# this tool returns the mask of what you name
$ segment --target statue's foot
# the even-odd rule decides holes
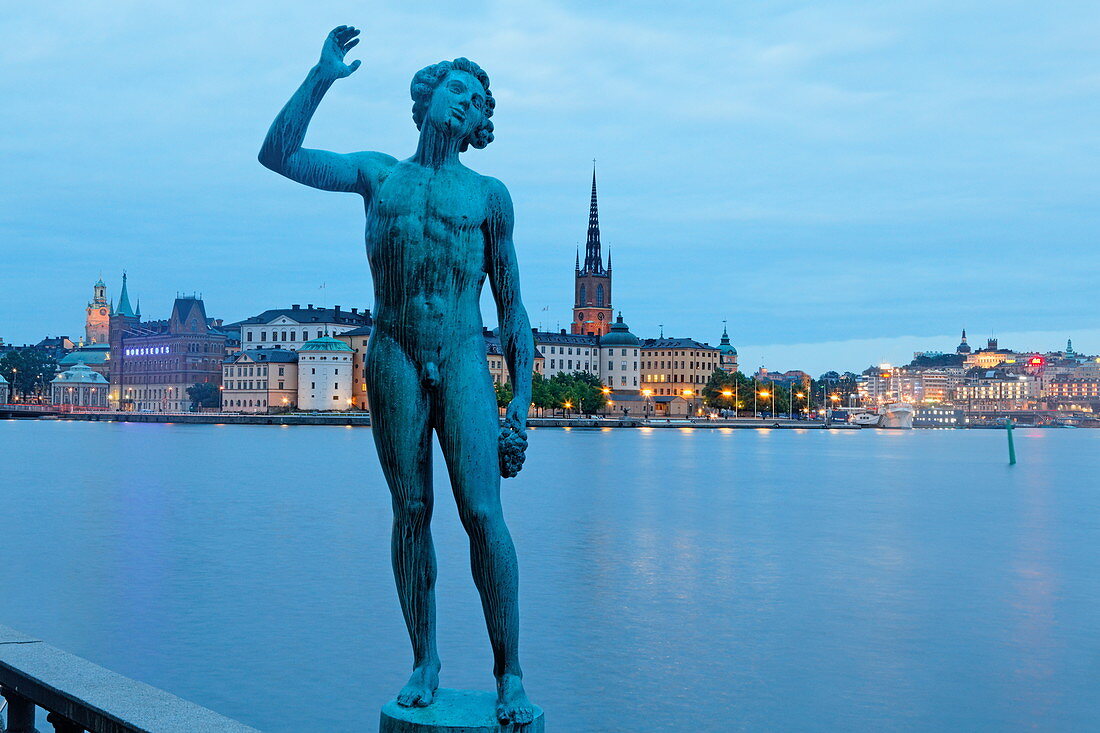
[[[399,705],[406,707],[427,707],[433,702],[436,691],[439,685],[439,665],[424,664],[415,668],[407,683],[398,694],[396,700]]]
[[[534,706],[528,698],[520,677],[512,674],[505,674],[499,678],[497,685],[498,695],[496,710],[497,717],[500,722],[521,725],[532,723],[534,717]]]

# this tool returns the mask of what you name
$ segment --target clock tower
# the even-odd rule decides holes
[[[86,310],[85,343],[94,343],[107,344],[109,339],[109,325],[110,307],[106,298],[106,286],[101,278],[94,284],[93,298],[88,304]]]
[[[578,251],[575,272],[575,300],[571,330],[572,334],[603,336],[609,332],[612,320],[611,287],[612,270],[610,252],[605,270],[602,259],[598,213],[595,169],[593,169],[590,210],[586,244],[586,256],[582,267]]]

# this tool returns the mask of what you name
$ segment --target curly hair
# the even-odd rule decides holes
[[[450,71],[455,70],[467,72],[476,78],[483,86],[486,98],[483,112],[484,120],[462,143],[460,150],[464,153],[470,145],[479,149],[483,149],[494,140],[494,126],[489,118],[494,114],[495,100],[490,90],[488,74],[477,64],[462,57],[451,61],[443,61],[423,68],[414,75],[410,91],[413,101],[412,116],[418,130],[421,129],[433,93]]]

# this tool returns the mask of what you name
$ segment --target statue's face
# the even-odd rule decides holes
[[[483,123],[486,99],[484,89],[479,81],[472,75],[464,71],[452,70],[434,90],[427,112],[427,122],[447,135],[462,138],[468,136]]]

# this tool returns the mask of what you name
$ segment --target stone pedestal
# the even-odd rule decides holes
[[[440,688],[437,692],[433,704],[424,708],[407,708],[398,705],[395,700],[388,703],[382,709],[379,733],[544,733],[544,712],[536,705],[534,722],[526,725],[502,725],[497,721],[495,713],[496,695],[488,692]]]

